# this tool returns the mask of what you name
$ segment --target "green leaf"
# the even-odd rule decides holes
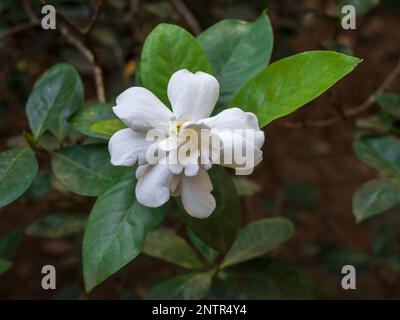
[[[181,69],[187,69],[192,72],[201,71],[211,73],[211,68],[204,52],[197,40],[189,33],[185,30],[177,26],[163,23],[157,26],[149,35],[144,44],[141,56],[140,73],[142,84],[153,93],[168,106],[169,102],[167,95],[167,87],[169,80],[173,73]]]
[[[365,253],[359,250],[344,248],[340,248],[328,247],[322,249],[321,256],[321,260],[326,266],[328,270],[335,274],[339,273],[344,265],[352,265],[357,267],[362,266],[368,265],[370,261],[369,256]]]
[[[354,141],[353,146],[354,152],[361,161],[384,173],[394,175],[400,175],[400,140],[392,136],[386,135],[381,135],[379,136],[364,136],[359,138]]]
[[[230,176],[222,166],[213,166],[209,172],[214,189],[213,194],[216,200],[217,205],[215,210],[209,218],[203,219],[194,218],[185,213],[184,214],[184,218],[188,223],[188,225],[197,236],[204,242],[211,247],[221,252],[226,252],[234,241],[240,226],[241,216],[241,205],[234,185]]]
[[[22,232],[20,228],[13,230],[0,238],[0,274],[1,274],[8,270],[12,265],[12,259],[14,256],[20,243]]]
[[[384,93],[382,93],[375,96],[375,99],[381,108],[388,113],[397,118],[400,118],[400,96],[392,94]]]
[[[88,144],[65,148],[53,154],[52,159],[52,165],[53,171],[56,177],[68,190],[81,195],[90,196],[98,196],[108,189],[118,180],[132,170],[131,168],[113,166],[110,161],[110,155],[106,145],[100,144]]]
[[[150,256],[155,257],[188,269],[201,269],[204,265],[193,250],[184,239],[180,237],[170,230],[160,228],[149,233],[143,252]]]
[[[106,139],[110,136],[99,133],[94,132],[90,129],[92,125],[100,121],[105,120],[115,119],[116,117],[112,110],[112,104],[95,104],[82,108],[71,118],[69,122],[72,127],[79,132],[88,136],[98,138]]]
[[[99,134],[106,138],[110,138],[113,134],[122,129],[127,128],[126,126],[121,120],[117,119],[113,119],[111,120],[105,120],[94,123],[90,128],[91,131],[95,134]]]
[[[133,175],[118,182],[97,199],[90,215],[88,224],[85,230],[83,242],[83,268],[85,287],[88,293],[97,285],[124,266],[142,252],[147,235],[154,228],[161,223],[165,216],[165,212],[164,208],[153,209],[144,207],[135,201],[134,194],[135,183]]]
[[[52,184],[51,177],[50,173],[49,173],[45,171],[39,171],[35,178],[33,180],[30,186],[26,192],[25,195],[26,196],[34,199],[38,199],[43,197],[50,193],[52,189]]]
[[[152,288],[146,297],[146,299],[151,300],[196,300],[204,298],[207,294],[210,288],[212,278],[213,274],[208,272],[206,273],[193,273],[181,275],[167,280],[159,284]]]
[[[236,299],[244,300],[271,299],[312,299],[316,298],[316,289],[315,285],[309,276],[301,269],[294,265],[284,261],[272,260],[268,258],[254,259],[245,263],[232,267],[220,273],[221,280],[215,281],[211,291],[211,299],[227,299],[231,300]]]
[[[215,259],[218,255],[218,251],[217,251],[210,247],[206,244],[199,238],[196,235],[190,228],[187,228],[187,233],[189,238],[193,244],[198,250],[207,262],[209,264],[211,264]]]
[[[244,21],[232,19],[224,20],[212,26],[199,35],[198,39],[201,45],[204,49],[213,68],[215,74],[220,84],[220,106],[216,111],[220,111],[226,107],[240,87],[246,83],[249,79],[267,66],[272,52],[273,40],[272,28],[266,12],[263,12],[259,18],[255,21],[250,23]]]
[[[272,218],[264,219],[252,222],[240,230],[236,240],[227,254],[221,265],[222,268],[242,262],[259,256],[278,247],[290,238],[290,237],[294,231],[294,226],[289,219],[277,217],[279,218]]]
[[[364,221],[366,219],[383,212],[391,208],[400,202],[400,180],[393,178],[384,178],[382,179],[372,180],[359,187],[353,195],[353,212],[356,219],[357,223]]]
[[[63,63],[56,65],[49,70],[36,82],[32,92],[27,102],[26,111],[31,129],[34,135],[36,141],[46,130],[50,130],[60,141],[66,136],[69,127],[68,122],[69,117],[79,108],[83,100],[83,86],[79,74],[73,66]]]
[[[278,61],[270,65],[247,82],[236,95],[230,105],[233,107],[241,107],[243,110],[255,113],[258,118],[261,128],[274,120],[289,114],[317,97],[354,69],[361,60],[360,59],[329,51],[311,51],[298,54]]]
[[[87,222],[87,215],[79,213],[54,213],[41,218],[35,221],[27,227],[25,231],[27,235],[36,237],[53,238],[59,238],[68,236],[76,234],[80,232],[84,229]]]
[[[0,258],[0,276],[3,272],[4,273],[11,268],[12,264],[12,262],[7,260],[6,260]]]
[[[19,197],[28,189],[36,175],[38,170],[38,164],[36,160],[34,152],[29,148],[22,149],[16,149],[0,153],[0,207],[3,207],[17,199]]]
[[[256,182],[248,178],[244,177],[233,177],[232,179],[234,183],[236,189],[239,196],[252,196],[261,191],[262,190],[262,186]]]

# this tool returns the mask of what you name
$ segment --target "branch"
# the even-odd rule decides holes
[[[304,119],[304,121],[292,122],[286,122],[283,127],[295,129],[300,129],[308,127],[316,127],[314,128],[328,127],[336,124],[343,120],[354,116],[365,111],[375,104],[375,96],[389,88],[396,79],[400,74],[400,58],[392,71],[388,75],[374,93],[369,96],[364,102],[357,106],[339,111],[339,115],[334,116],[330,118],[321,120],[310,120]]]
[[[171,3],[181,15],[192,30],[195,35],[197,35],[201,33],[201,27],[199,23],[195,17],[189,9],[182,0],[170,0]]]
[[[9,30],[4,31],[0,33],[0,39],[8,37],[18,33],[26,30],[40,25],[38,22],[27,22],[29,23],[24,23],[8,29]]]
[[[99,17],[102,10],[104,4],[104,0],[99,0],[96,6],[94,15],[93,15],[89,24],[86,28],[82,30],[82,33],[87,35],[88,34],[90,33],[93,27],[97,21]]]
[[[70,22],[68,18],[61,12],[56,11],[56,15],[58,19],[60,28],[57,28],[66,39],[79,51],[88,59],[91,64],[93,69],[93,73],[95,81],[95,85],[97,94],[97,98],[100,103],[105,103],[106,99],[104,86],[103,73],[101,68],[98,62],[97,56],[89,40],[88,35],[99,16],[104,1],[99,1],[97,5],[96,11],[88,27],[89,28],[86,32],[80,29]],[[47,1],[43,0],[38,0],[41,5],[45,5]],[[29,3],[27,9],[30,8]]]

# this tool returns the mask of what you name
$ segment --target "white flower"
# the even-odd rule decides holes
[[[264,134],[260,129],[255,115],[237,108],[226,109],[214,117],[210,117],[219,96],[219,85],[217,80],[212,76],[203,72],[192,73],[185,69],[174,73],[169,81],[167,93],[172,107],[172,111],[147,89],[140,87],[129,88],[118,96],[113,111],[128,127],[117,132],[110,138],[109,147],[112,164],[118,166],[131,166],[137,163],[139,164],[136,174],[138,181],[136,187],[136,198],[142,204],[149,207],[159,207],[168,201],[171,195],[181,197],[184,208],[192,216],[199,218],[207,218],[214,210],[217,205],[211,192],[213,188],[207,171],[215,162],[244,171],[241,173],[249,173],[262,159],[261,148],[264,142]],[[237,163],[234,157],[232,162],[227,160],[229,154],[244,150],[244,145],[251,149],[251,163]],[[197,136],[201,132],[207,131],[210,137],[218,137],[217,157],[210,157],[210,146]],[[190,154],[179,158],[178,162],[171,161],[181,150],[185,143],[191,150]],[[165,137],[156,141],[145,138],[156,128]],[[160,159],[154,164],[148,160],[149,154],[154,154],[154,150]],[[250,131],[254,134],[250,137],[244,134],[244,130]],[[212,143],[213,153],[217,147]]]

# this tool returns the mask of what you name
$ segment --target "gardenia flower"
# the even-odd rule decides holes
[[[166,203],[171,196],[180,196],[185,209],[192,217],[203,218],[209,217],[216,207],[216,202],[211,192],[213,188],[207,170],[215,163],[234,168],[241,174],[250,173],[262,159],[261,148],[264,142],[264,134],[260,129],[255,114],[236,108],[229,108],[214,116],[210,116],[219,97],[219,83],[213,76],[203,72],[192,73],[185,69],[175,72],[169,80],[167,94],[172,107],[172,111],[167,107],[150,91],[142,87],[131,87],[118,96],[112,111],[129,127],[118,131],[109,140],[109,151],[111,155],[111,163],[116,166],[131,166],[138,163],[136,174],[138,181],[135,189],[137,201],[148,207],[159,207]],[[245,157],[245,163],[230,159],[239,149],[239,154],[244,150],[250,157]],[[208,133],[208,137],[217,138],[218,143],[210,145],[205,142],[202,132]],[[161,138],[156,141],[148,138],[155,130]],[[155,160],[149,161],[150,155],[155,155]],[[210,156],[210,151],[218,156]],[[252,135],[246,135],[249,131]]]

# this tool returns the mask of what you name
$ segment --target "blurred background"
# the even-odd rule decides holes
[[[377,172],[358,161],[352,150],[356,120],[375,113],[378,107],[373,104],[350,117],[346,116],[344,110],[362,106],[398,65],[400,54],[400,0],[365,1],[305,0],[221,0],[139,1],[106,0],[88,37],[104,74],[107,101],[113,102],[117,94],[133,84],[144,40],[151,30],[161,22],[177,24],[196,34],[222,19],[235,18],[252,21],[267,7],[275,38],[273,61],[306,50],[333,50],[363,58],[364,62],[352,73],[311,104],[294,114],[274,122],[265,129],[264,160],[251,176],[234,180],[242,196],[245,223],[257,219],[274,216],[286,216],[295,223],[296,232],[290,240],[272,254],[302,269],[308,276],[315,287],[315,298],[366,298],[387,299],[400,298],[400,207],[357,225],[352,212],[352,194],[359,185],[377,176]],[[64,61],[76,66],[84,81],[86,103],[95,102],[96,96],[92,68],[85,57],[60,30],[43,30],[36,20],[41,17],[39,0],[0,0],[0,152],[26,143],[20,133],[30,128],[24,111],[27,98],[36,79],[53,64]],[[14,259],[14,266],[0,277],[0,298],[82,298],[134,299],[143,297],[152,283],[175,272],[171,265],[142,255],[95,289],[88,297],[82,288],[81,235],[55,239],[24,237]],[[41,171],[33,186],[20,200],[0,210],[0,236],[16,227],[28,225],[39,217],[56,212],[80,212],[88,214],[94,200],[67,193],[50,174],[48,157],[40,159]],[[51,4],[78,28],[85,28],[96,13],[96,1],[57,0],[46,2]],[[358,5],[357,30],[342,30],[340,22],[340,8],[345,3]],[[55,265],[57,272],[57,291],[41,290],[41,267],[46,264]],[[346,264],[354,264],[357,270],[357,290],[342,290],[340,268]],[[172,217],[166,222],[178,231],[183,227]],[[400,78],[388,90],[400,94]],[[379,255],[391,257],[383,262]]]

